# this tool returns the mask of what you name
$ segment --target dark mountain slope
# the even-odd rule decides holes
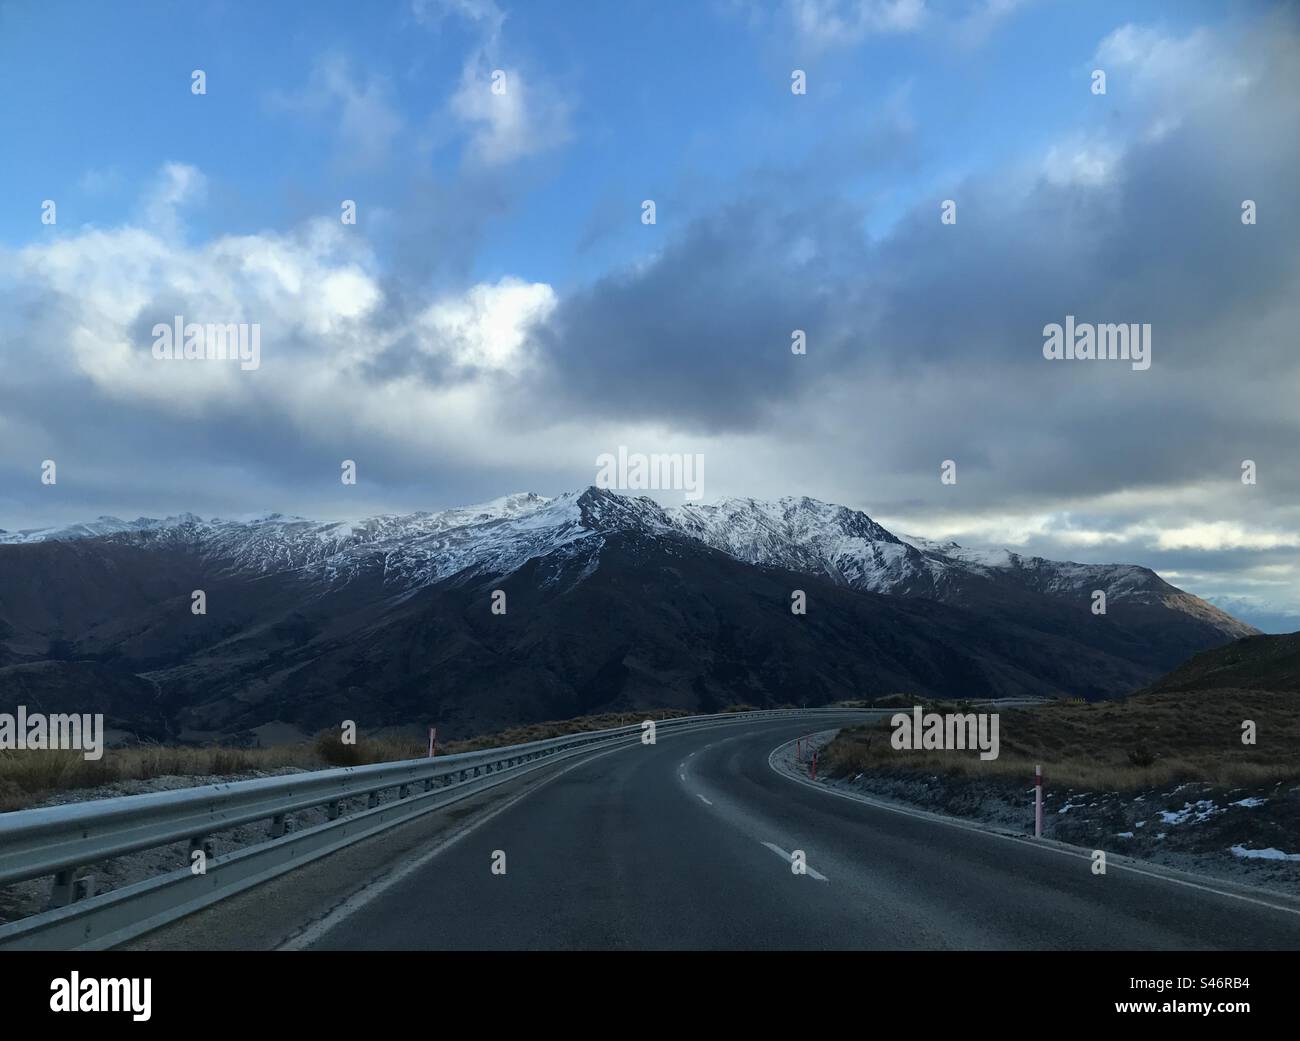
[[[1243,638],[1225,646],[1202,652],[1146,688],[1142,693],[1219,689],[1260,690],[1300,693],[1300,632],[1282,635],[1260,635]]]

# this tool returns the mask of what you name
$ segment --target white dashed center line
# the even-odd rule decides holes
[[[762,844],[782,858],[788,863],[793,863],[793,855],[770,842],[763,842]],[[819,881],[825,882],[828,881],[827,877],[818,872],[805,862],[805,868],[807,875]]]

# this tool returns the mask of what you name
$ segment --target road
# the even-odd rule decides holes
[[[321,921],[297,943],[309,949],[768,949],[1129,949],[1300,948],[1300,914],[1211,891],[1226,885],[1205,880],[1205,889],[1117,868],[1094,876],[1088,859],[982,831],[956,827],[833,796],[779,774],[767,762],[773,748],[807,730],[807,724],[782,721],[661,736],[656,745],[609,752],[567,768],[541,787],[494,811],[476,829]],[[792,850],[804,850],[810,873],[796,876],[788,859]],[[496,850],[505,854],[505,874],[491,871]]]

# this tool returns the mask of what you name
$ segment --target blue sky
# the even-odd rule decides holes
[[[617,447],[706,454],[706,496],[806,494],[860,508],[897,530],[1072,559],[1142,563],[1268,629],[1300,628],[1300,475],[1296,471],[1297,134],[1300,34],[1291,4],[1051,3],[1044,0],[810,0],[582,3],[445,0],[357,3],[0,3],[0,356],[0,527],[15,529],[113,514],[292,512],[323,517],[440,508],[526,489],[550,494],[592,483],[594,457]],[[1154,324],[1156,361],[1149,372],[1052,364],[1041,357],[1041,327],[1068,314]],[[149,356],[150,327],[182,311],[195,320],[260,323],[265,362],[256,373],[159,364]],[[342,499],[336,476],[340,458],[360,459],[364,479]],[[44,458],[61,462],[57,489],[32,478]],[[938,484],[938,464],[952,457],[962,466],[955,489]],[[790,329],[808,329],[809,355],[789,355]],[[1256,199],[1260,223],[1243,230],[1239,205]],[[1242,459],[1259,462],[1258,486],[1237,480]],[[957,225],[939,224],[943,199],[958,201]],[[357,225],[339,223],[341,200],[357,201]],[[807,95],[790,93],[791,70],[807,73]],[[207,73],[207,95],[191,94],[191,70]],[[1095,68],[1109,75],[1104,97],[1088,89]],[[642,200],[656,201],[656,225],[640,222]],[[506,71],[506,96],[489,91],[495,69]],[[57,202],[57,224],[40,223],[45,199]]]
[[[1064,121],[1089,119],[1089,95],[1069,88],[1086,71],[1093,44],[1127,19],[1124,4],[1021,4],[967,41],[961,26],[980,12],[980,3],[935,5],[943,30],[870,34],[854,46],[832,47],[791,32],[780,4],[626,2],[501,4],[500,59],[552,80],[570,112],[567,139],[509,172],[510,209],[491,227],[473,261],[472,276],[486,279],[507,273],[556,284],[581,280],[645,250],[639,226],[603,229],[631,196],[677,196],[684,212],[665,214],[665,229],[714,203],[755,167],[791,161],[826,138],[866,133],[885,102],[904,98],[917,132],[889,175],[836,171],[846,190],[880,202],[870,228],[882,232],[925,190],[1048,140]],[[166,160],[194,164],[209,178],[212,208],[192,215],[194,236],[287,228],[350,197],[368,206],[396,206],[416,172],[447,183],[462,169],[466,142],[444,110],[485,31],[456,4],[136,3],[126,5],[6,3],[0,85],[9,101],[2,125],[11,144],[0,177],[6,199],[56,197],[67,223],[107,226],[129,221],[138,206],[139,190]],[[321,68],[334,63],[364,114],[395,120],[388,157],[355,155],[339,126],[344,99],[319,82]],[[1167,4],[1157,22],[1173,32],[1224,18],[1218,4]],[[0,214],[2,241],[18,247],[32,239],[30,212],[8,206]],[[794,67],[808,71],[813,89],[796,103],[787,88]],[[194,68],[205,69],[212,87],[201,100],[187,90]],[[608,236],[583,244],[595,229]]]

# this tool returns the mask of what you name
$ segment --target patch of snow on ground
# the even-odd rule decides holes
[[[1217,814],[1225,811],[1217,806],[1212,800],[1200,800],[1194,804],[1187,802],[1181,810],[1173,811],[1159,811],[1163,823],[1174,825],[1185,823],[1190,820],[1194,823],[1202,822]]]
[[[1231,851],[1235,857],[1247,859],[1259,859],[1293,861],[1300,861],[1300,853],[1287,853],[1272,847],[1261,849],[1247,849],[1244,845],[1239,844],[1231,847]]]

